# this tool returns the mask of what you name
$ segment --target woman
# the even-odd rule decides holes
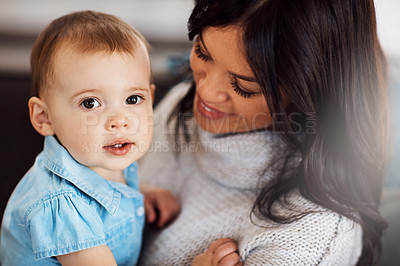
[[[156,124],[153,149],[143,160],[139,176],[147,182],[170,189],[181,201],[182,209],[180,216],[165,230],[150,229],[147,233],[142,259],[142,265],[190,265],[194,258],[204,252],[215,239],[229,237],[236,241],[241,261],[246,265],[370,265],[377,261],[380,249],[380,238],[386,225],[378,209],[385,166],[386,122],[385,59],[377,37],[373,0],[234,0],[198,0],[189,19],[189,38],[195,40],[191,55],[192,81],[181,84],[171,91],[155,111],[161,116]]]

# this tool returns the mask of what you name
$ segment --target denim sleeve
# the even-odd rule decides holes
[[[31,238],[33,252],[37,260],[39,259],[66,254],[93,247],[106,244],[102,221],[94,207],[90,206],[87,200],[73,193],[55,195],[44,200],[34,208],[27,218],[27,228]]]

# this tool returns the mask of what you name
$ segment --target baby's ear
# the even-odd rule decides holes
[[[30,120],[32,125],[36,131],[40,134],[44,136],[54,135],[54,132],[51,121],[49,119],[48,112],[48,108],[45,102],[40,99],[37,97],[31,97],[28,103],[29,108]]]
[[[153,103],[154,103],[155,90],[156,88],[155,84],[151,84],[150,87],[150,91]]]

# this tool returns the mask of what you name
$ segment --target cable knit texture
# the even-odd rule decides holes
[[[173,140],[174,124],[167,125],[166,121],[172,109],[186,92],[190,84],[182,83],[172,90],[156,109],[155,128],[152,147],[147,155],[140,161],[139,174],[141,181],[168,189],[176,196],[181,203],[182,210],[178,218],[165,229],[161,230],[150,228],[145,229],[143,252],[140,265],[190,265],[193,258],[206,250],[213,240],[224,237],[230,237],[237,241],[242,262],[247,265],[355,265],[361,252],[362,231],[359,225],[340,215],[308,201],[295,191],[288,196],[291,210],[277,209],[283,213],[307,211],[311,213],[290,224],[276,224],[270,221],[260,220],[251,213],[252,207],[259,191],[260,186],[280,173],[286,159],[292,153],[276,134],[270,131],[264,131],[227,135],[216,135],[201,131],[193,119],[187,122],[191,139],[190,143],[180,142],[175,144]],[[300,161],[292,156],[288,166],[293,166]],[[175,152],[178,147],[181,151],[177,158]]]

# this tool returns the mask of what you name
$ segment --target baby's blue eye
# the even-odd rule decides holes
[[[129,104],[139,104],[144,98],[138,95],[133,95],[129,96],[126,100],[126,103]]]
[[[100,106],[100,104],[97,99],[91,98],[87,98],[82,101],[80,105],[86,109],[92,109]]]

